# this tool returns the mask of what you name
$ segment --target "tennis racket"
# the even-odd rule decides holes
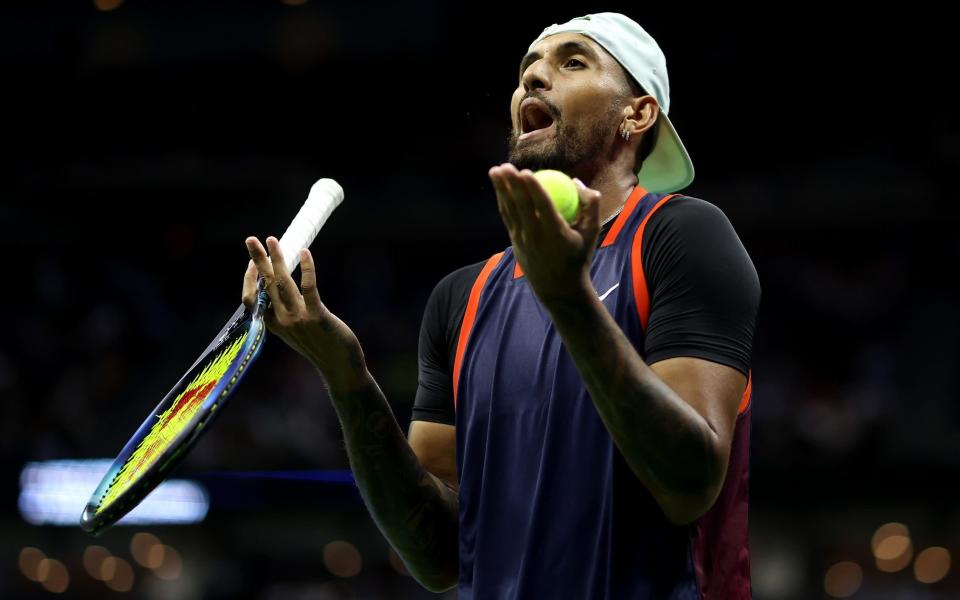
[[[125,445],[90,498],[82,514],[80,524],[83,529],[94,534],[103,532],[140,503],[184,458],[222,409],[260,352],[266,333],[263,317],[270,303],[262,277],[258,280],[258,300],[251,312],[242,304],[187,372],[168,393]],[[312,186],[308,198],[279,242],[290,274],[299,265],[299,250],[310,245],[320,229],[343,199],[343,189],[333,179],[321,179]]]

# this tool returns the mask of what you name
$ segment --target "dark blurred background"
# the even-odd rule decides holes
[[[314,243],[322,298],[357,332],[375,375],[406,429],[416,386],[417,334],[423,305],[434,284],[451,269],[486,258],[508,244],[485,170],[505,158],[509,102],[521,56],[543,27],[594,10],[619,10],[636,18],[663,46],[670,67],[674,121],[694,160],[698,177],[687,193],[711,201],[728,214],[758,268],[764,295],[754,353],[751,539],[756,598],[946,599],[960,596],[960,512],[953,486],[960,473],[960,325],[955,276],[960,250],[954,178],[960,165],[960,128],[951,95],[955,49],[949,18],[914,5],[841,14],[838,4],[753,8],[571,3],[320,2],[300,0],[216,3],[79,0],[72,2],[8,2],[0,10],[0,67],[2,75],[0,217],[6,282],[0,343],[0,597],[268,598],[433,598],[402,572],[351,485],[296,475],[347,468],[339,428],[318,375],[278,339],[268,340],[258,366],[177,475],[202,482],[211,497],[207,520],[195,525],[120,527],[93,539],[74,526],[33,525],[17,506],[26,462],[111,457],[239,303],[246,235],[279,235],[317,177],[335,177],[346,189],[346,200]],[[297,472],[280,478],[224,474]]]

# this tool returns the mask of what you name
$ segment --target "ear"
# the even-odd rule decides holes
[[[660,108],[653,96],[648,95],[632,99],[630,103],[624,110],[624,118],[621,127],[621,131],[629,131],[632,140],[636,139],[638,144],[642,135],[653,127],[659,115]]]

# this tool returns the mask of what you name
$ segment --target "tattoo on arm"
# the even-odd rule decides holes
[[[445,590],[456,584],[459,566],[458,555],[458,494],[423,468],[400,429],[385,397],[372,377],[367,374],[360,386],[349,390],[330,389],[333,403],[341,422],[350,463],[361,494],[377,525],[402,558],[413,576],[423,585],[433,591]]]
[[[608,430],[630,467],[658,499],[697,498],[706,482],[716,478],[712,431],[699,414],[651,371],[607,311],[593,296],[581,302],[569,303],[554,302],[549,307],[556,326]]]

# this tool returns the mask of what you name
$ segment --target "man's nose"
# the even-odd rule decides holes
[[[544,59],[539,59],[527,67],[523,74],[521,81],[525,92],[535,89],[550,89],[551,85],[551,79],[547,64]]]

